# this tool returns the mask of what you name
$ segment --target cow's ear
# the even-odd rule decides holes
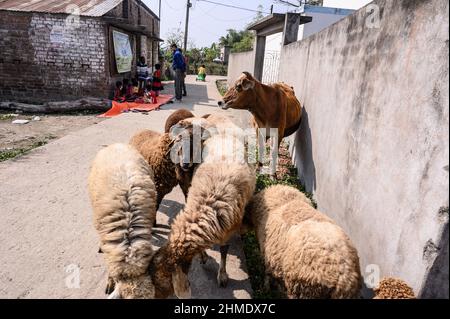
[[[242,84],[242,88],[245,90],[249,90],[254,88],[255,87],[255,83],[254,81],[247,78],[245,78],[244,80],[243,78]]]
[[[252,74],[246,71],[243,72],[243,73],[248,79],[253,80],[254,79],[252,75],[250,75]]]

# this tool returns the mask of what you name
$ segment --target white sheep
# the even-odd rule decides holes
[[[197,168],[194,175],[185,208],[175,219],[171,226],[171,231],[168,242],[156,252],[150,263],[149,272],[155,285],[157,298],[166,298],[174,292],[177,296],[186,298],[190,297],[189,282],[187,276],[193,257],[216,244],[222,245],[221,250],[221,262],[217,279],[220,286],[224,286],[227,281],[226,265],[227,243],[231,236],[240,229],[246,204],[250,199],[254,192],[256,180],[254,169],[247,165],[222,163],[204,163]]]
[[[89,191],[93,212],[94,225],[100,236],[100,248],[103,253],[108,269],[109,278],[108,283],[107,294],[116,286],[110,298],[153,298],[155,294],[154,287],[150,278],[146,273],[149,262],[153,254],[151,232],[156,213],[156,193],[152,170],[142,156],[131,146],[120,144],[115,144],[101,150],[93,161],[89,177]]]
[[[264,258],[266,274],[280,284],[290,298],[354,298],[358,296],[361,286],[361,278],[358,254],[347,234],[329,218],[312,207],[310,201],[300,191],[290,186],[276,185],[262,191],[253,197],[247,208],[248,214],[245,219],[251,220],[251,226],[255,229],[261,252]]]

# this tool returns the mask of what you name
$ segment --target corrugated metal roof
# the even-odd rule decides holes
[[[122,2],[122,0],[0,0],[0,10],[18,11],[25,12],[61,13],[71,13],[78,14],[82,16],[87,16],[98,17],[102,16],[114,8]]]

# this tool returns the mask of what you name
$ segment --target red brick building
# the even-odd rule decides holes
[[[137,59],[141,56],[145,56],[149,65],[153,65],[158,61],[160,25],[160,19],[140,0],[44,0],[40,1],[22,0],[0,0],[0,101],[17,101],[29,103],[69,100],[87,96],[100,97],[111,97],[114,84],[118,79],[129,78],[135,76]]]

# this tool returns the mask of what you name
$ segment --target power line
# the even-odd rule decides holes
[[[218,18],[209,13],[215,8],[214,6],[211,10],[207,11],[200,6],[196,7],[201,11],[206,15],[207,15],[212,18],[218,21],[225,22],[235,22],[240,21],[249,20],[254,17],[253,15],[248,17],[237,19],[224,19]]]
[[[212,1],[208,0],[196,0],[200,2],[205,2],[221,6],[226,7],[243,10],[246,11],[258,13],[270,14],[270,12],[265,12],[253,9],[245,8],[232,5],[225,4]]]

